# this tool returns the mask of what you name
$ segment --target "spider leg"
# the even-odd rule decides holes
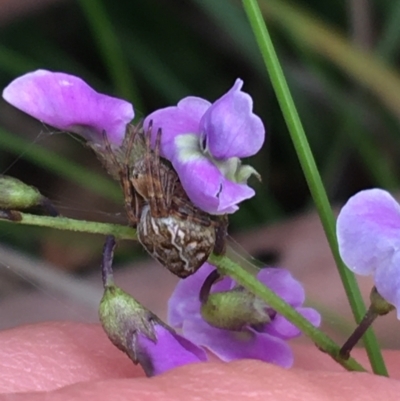
[[[150,212],[152,216],[156,218],[160,217],[164,217],[161,212],[158,206],[157,199],[155,195],[155,190],[153,173],[152,156],[151,146],[150,141],[150,136],[151,134],[149,130],[145,136],[145,149],[146,147],[145,155],[145,159],[147,187],[147,191],[148,201],[150,208]]]
[[[224,215],[216,216],[216,220],[213,222],[217,225],[215,225],[215,236],[216,236],[214,248],[214,253],[218,255],[224,255],[226,252],[226,240],[228,233],[228,223],[229,225],[228,215]]]
[[[152,166],[153,169],[152,174],[154,186],[155,195],[158,206],[158,209],[161,215],[168,215],[168,200],[164,191],[163,181],[162,178],[168,180],[168,175],[164,170],[164,177],[161,177],[160,146],[161,148],[161,136],[162,132],[160,128],[157,132],[156,141],[154,151],[154,156]],[[167,184],[167,189],[170,190],[169,186]]]
[[[139,130],[138,127],[132,125],[128,125],[127,128],[127,132],[123,145],[125,151],[124,158],[124,164],[126,165],[130,165],[131,163],[131,157],[133,149],[135,139],[137,136]]]
[[[135,192],[129,180],[129,166],[125,166],[124,171],[120,171],[120,181],[124,195],[124,200],[125,208],[130,222],[134,227],[137,224],[140,214],[138,206],[137,197]]]
[[[171,201],[175,193],[176,197],[179,193],[179,189],[180,185],[178,177],[175,171],[173,170],[167,169],[164,173],[164,177],[162,177],[162,182],[165,194],[165,198],[169,209],[171,206]],[[187,196],[186,195],[183,191],[182,199],[183,199]]]
[[[105,131],[103,129],[103,139],[106,150],[109,156],[111,161],[114,165],[118,171],[119,178],[122,189],[123,190],[125,207],[129,220],[132,225],[136,225],[138,220],[137,216],[134,211],[132,206],[134,199],[133,190],[129,180],[129,164],[125,163],[121,163],[117,158],[112,148],[108,138]]]
[[[137,216],[137,220],[139,220],[141,215],[141,211],[143,206],[143,198],[140,197],[136,191],[133,192],[133,193],[135,208],[135,215]]]

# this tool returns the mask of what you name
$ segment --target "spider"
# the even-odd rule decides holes
[[[128,125],[125,138],[120,147],[114,147],[103,133],[105,147],[92,144],[92,147],[99,156],[109,173],[115,178],[119,180],[124,194],[125,206],[130,224],[136,228],[139,241],[149,254],[179,277],[184,278],[192,274],[206,261],[213,250],[218,253],[224,253],[227,222],[225,217],[212,216],[199,209],[190,201],[185,192],[174,169],[160,156],[161,130],[157,130],[154,150],[151,146],[152,126],[145,133],[141,126]]]

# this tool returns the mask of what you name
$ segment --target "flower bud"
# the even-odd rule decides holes
[[[201,314],[204,320],[213,326],[222,329],[239,331],[245,326],[251,326],[265,324],[271,321],[268,311],[267,305],[261,300],[242,287],[238,287],[231,290],[222,292],[211,293],[201,307]]]
[[[13,177],[2,175],[4,176],[0,176],[0,208],[7,209],[26,209],[41,204],[43,197],[37,189],[24,183],[21,181]]]
[[[371,305],[370,307],[377,315],[382,316],[387,314],[396,308],[393,305],[389,303],[380,295],[375,286],[371,289],[370,298]]]

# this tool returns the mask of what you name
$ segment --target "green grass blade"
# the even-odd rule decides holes
[[[366,310],[361,294],[354,276],[346,267],[340,258],[335,230],[335,220],[325,190],[306,136],[288,87],[276,53],[259,7],[256,0],[243,0],[243,4],[257,41],[284,117],[311,193],[315,203],[327,238],[354,315],[357,322],[361,320]],[[383,375],[388,375],[375,335],[370,329],[365,336],[365,344],[374,372]]]

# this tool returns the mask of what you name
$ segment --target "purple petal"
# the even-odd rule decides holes
[[[155,330],[157,338],[157,342],[155,343],[144,335],[138,334],[137,338],[138,346],[140,350],[139,358],[140,362],[148,366],[151,371],[152,375],[157,375],[177,367],[192,363],[208,361],[205,351],[177,333],[172,333],[164,327],[160,325],[156,325]],[[143,359],[143,363],[140,359],[141,356]]]
[[[232,213],[238,210],[238,204],[247,199],[251,198],[255,195],[255,191],[250,187],[246,184],[238,183],[231,181],[224,177],[222,184],[222,188],[218,197],[219,203],[217,214]]]
[[[202,132],[206,139],[208,151],[217,159],[227,159],[231,157],[247,157],[253,155],[259,151],[263,144],[265,139],[265,130],[261,119],[252,112],[253,104],[251,96],[241,91],[243,83],[242,79],[237,79],[233,87],[224,95],[216,101],[213,104],[207,111],[202,119],[201,124]]]
[[[236,332],[218,329],[209,325],[201,319],[192,319],[184,322],[183,329],[184,336],[197,344],[205,347],[215,354],[223,361],[229,361],[248,358],[273,363],[286,368],[292,367],[293,362],[293,355],[289,346],[281,339],[270,335],[266,333],[261,333],[251,330],[240,332]]]
[[[389,261],[383,265],[382,263],[376,270],[374,277],[374,281],[377,289],[379,293],[383,298],[396,307],[397,311],[397,318],[400,319],[400,254],[397,250],[390,262]]]
[[[282,298],[289,304],[294,307],[302,305],[305,299],[305,291],[300,282],[295,279],[288,270],[280,268],[265,268],[261,269],[257,276],[260,281]]]
[[[153,142],[155,139],[155,134],[160,127],[162,129],[161,146],[161,152],[164,157],[172,161],[176,150],[174,143],[175,138],[177,135],[189,133],[200,135],[199,124],[202,117],[211,104],[206,100],[196,97],[186,97],[179,102],[177,106],[163,108],[156,111],[147,116],[144,121],[145,128],[148,128],[150,121],[152,121],[153,127]]]
[[[98,141],[101,137],[101,133],[105,130],[111,142],[119,145],[124,137],[126,126],[134,117],[134,112],[131,104],[123,100],[98,93],[94,90],[81,79],[71,75],[43,70],[39,70],[26,74],[12,81],[3,91],[3,98],[12,105],[33,117],[60,130],[70,131],[84,136],[87,140]]]
[[[322,320],[320,313],[314,309],[309,307],[299,307],[295,309],[312,324],[316,327],[319,327],[321,323],[321,318]]]
[[[297,337],[301,335],[301,331],[294,325],[281,315],[276,315],[272,322],[265,325],[265,329],[264,332],[269,334],[280,338],[286,340],[291,339]],[[295,309],[315,326],[318,327],[321,321],[321,315],[315,310],[311,308],[304,308],[300,307]]]
[[[395,251],[400,248],[400,206],[388,192],[380,189],[371,189],[359,192],[351,198],[347,202],[342,209],[337,220],[337,234],[339,245],[339,250],[343,260],[349,268],[355,273],[363,275],[368,275],[381,268],[389,264],[392,256]]]
[[[212,271],[216,268],[206,262],[196,273],[186,278],[179,281],[172,294],[168,302],[168,323],[174,327],[181,327],[185,319],[189,319],[195,315],[200,316],[200,302],[199,298],[200,290],[205,280]],[[212,287],[212,292],[229,290],[231,286],[232,280],[228,278],[224,278]]]
[[[200,156],[195,158],[179,160],[179,156],[172,161],[173,165],[189,198],[196,206],[210,214],[217,214],[234,213],[238,208],[237,204],[244,200],[254,196],[254,190],[244,184],[235,183],[225,178],[216,166],[206,158]]]

